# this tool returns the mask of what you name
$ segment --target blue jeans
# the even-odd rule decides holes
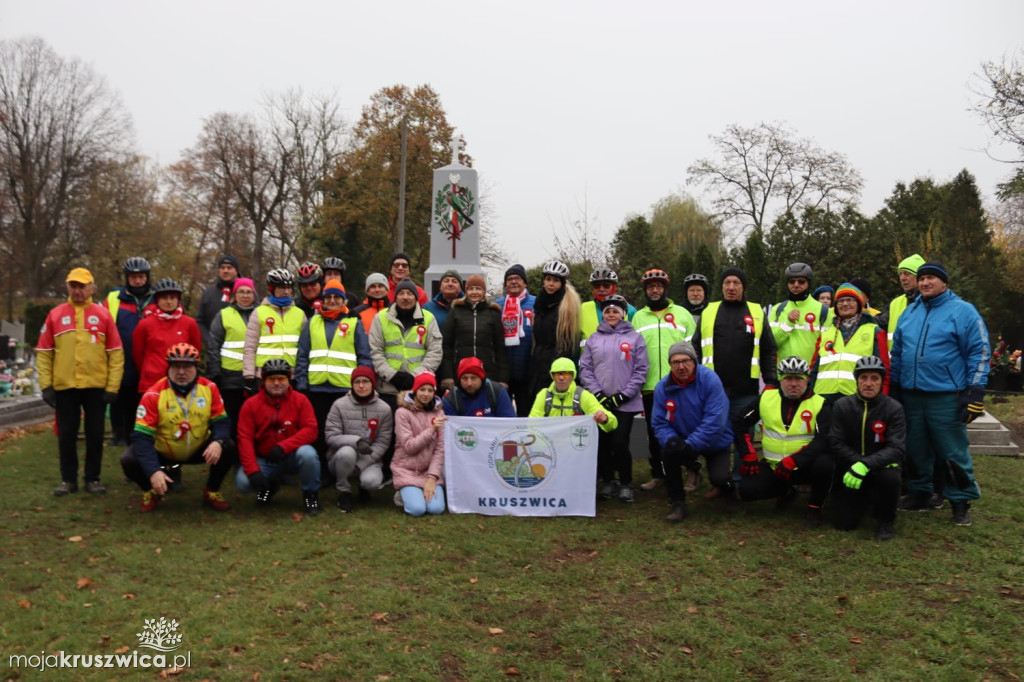
[[[425,501],[423,489],[415,486],[405,486],[399,489],[405,512],[415,517],[419,517],[427,513],[434,515],[442,514],[445,509],[445,500],[443,486],[438,484],[435,489],[435,495],[429,503]]]
[[[966,425],[961,419],[958,394],[954,392],[932,392],[903,390],[903,402],[907,424],[907,454],[916,467],[915,477],[907,482],[907,492],[921,498],[931,495],[933,491],[933,473],[937,467],[943,472],[949,465],[958,466],[968,477],[969,485],[963,489],[957,487],[951,476],[946,476],[942,495],[952,503],[964,502],[980,498],[980,491],[973,476],[973,462],[970,454]]]
[[[262,458],[256,458],[260,470],[269,481],[278,480],[284,475],[297,473],[300,480],[300,487],[304,493],[318,492],[320,488],[320,462],[314,447],[310,445],[303,445],[280,461],[276,462],[270,462]],[[246,494],[254,492],[242,467],[239,467],[236,474],[236,486],[241,493]]]

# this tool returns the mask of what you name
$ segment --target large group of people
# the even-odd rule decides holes
[[[583,303],[564,262],[546,263],[537,295],[530,293],[524,266],[514,264],[505,271],[501,297],[491,301],[483,275],[445,271],[432,299],[411,278],[409,257],[396,252],[388,272],[366,276],[362,301],[351,300],[344,283],[345,264],[338,256],[267,272],[261,301],[256,281],[242,276],[237,258],[226,254],[217,261],[217,281],[204,291],[194,319],[181,306],[182,288],[172,277],[151,283],[147,259],[132,256],[123,265],[125,283],[96,304],[92,273],[77,267],[67,277],[68,300],[49,312],[36,352],[43,399],[55,408],[61,479],[55,496],[78,491],[77,433],[84,414],[86,438],[84,490],[99,495],[105,407],[109,404],[113,444],[123,446],[122,472],[142,490],[141,510],[153,511],[168,491],[182,488],[180,466],[194,463],[209,467],[202,502],[218,512],[230,509],[220,487],[235,466],[234,485],[261,506],[270,505],[282,482],[298,478],[306,514],[320,514],[320,489],[336,488],[338,510],[350,513],[374,491],[393,484],[395,504],[414,516],[445,511],[443,430],[448,417],[522,418],[591,415],[599,428],[596,498],[634,502],[632,427],[643,414],[648,435],[650,476],[638,489],[667,491],[669,523],[688,517],[687,498],[708,478],[707,500],[721,498],[730,511],[746,501],[772,499],[784,510],[799,496],[798,485],[809,490],[804,523],[816,528],[827,504],[836,529],[856,529],[870,507],[876,519],[878,539],[894,538],[897,511],[937,510],[949,500],[956,525],[970,525],[970,504],[980,496],[967,443],[966,424],[982,413],[989,358],[988,332],[975,308],[951,292],[946,267],[915,254],[898,263],[902,293],[882,312],[870,306],[870,285],[863,278],[815,288],[812,267],[796,262],[785,269],[788,297],[770,306],[747,300],[745,272],[732,266],[719,273],[720,298],[712,301],[712,282],[697,272],[683,279],[684,301],[669,299],[670,274],[651,268],[640,279],[645,300],[639,310],[618,292],[618,274],[604,267],[590,274],[591,296]]]

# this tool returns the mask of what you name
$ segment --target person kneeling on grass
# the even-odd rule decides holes
[[[763,457],[759,461],[756,454],[748,455],[741,464],[742,479],[739,488],[740,498],[745,501],[777,498],[776,509],[781,512],[787,508],[796,496],[795,484],[811,484],[811,494],[805,514],[805,524],[812,528],[820,525],[821,508],[832,481],[833,461],[828,442],[831,420],[831,407],[822,396],[815,395],[808,384],[809,368],[807,361],[797,356],[789,356],[778,363],[779,390],[767,389],[762,392],[757,410],[751,410],[750,427],[760,419],[763,429],[762,445]]]
[[[446,393],[442,402],[443,411],[448,416],[515,418],[517,416],[508,392],[501,384],[486,378],[484,366],[480,359],[471,356],[461,359],[457,369],[457,378],[458,384]]]
[[[157,507],[172,480],[167,471],[182,464],[208,464],[210,469],[203,495],[203,503],[217,511],[225,511],[230,508],[218,490],[235,462],[235,449],[230,437],[230,425],[219,390],[213,382],[198,375],[199,351],[191,344],[179,343],[170,347],[166,353],[167,375],[148,389],[140,401],[130,445],[120,459],[125,476],[139,485],[143,492],[140,511],[149,512]]]
[[[899,402],[882,393],[886,369],[883,361],[874,355],[858,359],[853,372],[857,386],[857,394],[840,398],[833,407],[830,441],[836,463],[831,495],[835,528],[842,530],[853,530],[859,525],[869,503],[873,506],[875,517],[879,520],[876,536],[880,541],[895,538],[894,524],[901,486],[901,467],[905,454],[906,425],[903,409]]]
[[[539,392],[528,417],[553,417],[591,415],[602,430],[606,432],[614,432],[618,425],[618,420],[612,412],[604,408],[598,399],[590,392],[575,383],[576,369],[572,360],[568,358],[557,358],[551,364],[550,375],[553,381],[549,387]]]
[[[714,488],[708,496],[723,496],[731,502],[736,500],[730,472],[729,448],[734,439],[729,417],[729,402],[721,381],[714,371],[697,363],[697,356],[692,343],[681,341],[672,345],[668,353],[670,372],[656,385],[653,403],[653,429],[661,446],[666,485],[671,508],[665,520],[674,523],[681,521],[688,515],[681,469],[700,470],[699,456],[703,456],[707,463],[709,480]]]
[[[240,466],[235,478],[236,487],[245,494],[255,491],[257,506],[268,506],[279,488],[281,476],[298,473],[303,494],[305,512],[311,516],[319,515],[320,462],[313,444],[317,440],[318,428],[312,405],[306,397],[291,387],[292,368],[285,359],[271,358],[263,365],[261,373],[262,383],[258,392],[243,404],[237,429]]]
[[[325,430],[328,466],[335,479],[338,492],[337,506],[344,513],[351,512],[354,508],[350,477],[358,477],[361,502],[368,496],[369,491],[380,489],[383,481],[382,460],[390,444],[394,428],[393,416],[389,406],[375,393],[376,375],[372,368],[360,365],[351,373],[351,391],[336,400],[331,407],[326,419]]]
[[[411,391],[401,393],[398,398],[398,408],[395,415],[395,449],[391,467],[394,484],[400,495],[406,513],[416,517],[426,514],[443,514],[445,507],[442,473],[444,456],[444,442],[440,432],[446,419],[440,405],[440,399],[436,397],[437,382],[433,372],[423,372],[415,377]]]

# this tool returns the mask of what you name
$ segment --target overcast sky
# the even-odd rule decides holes
[[[350,125],[373,93],[385,85],[429,83],[439,94],[451,123],[462,133],[489,195],[493,224],[509,255],[530,267],[554,254],[552,233],[580,216],[583,203],[597,230],[608,240],[629,215],[647,212],[656,200],[684,187],[687,165],[712,151],[707,137],[734,123],[752,127],[761,121],[782,121],[824,148],[844,153],[866,180],[860,210],[874,215],[897,182],[927,176],[943,182],[967,167],[987,199],[1011,169],[985,155],[990,132],[969,109],[975,98],[967,86],[983,60],[1000,60],[1024,46],[1024,2],[1019,0],[843,2],[576,2],[536,1],[463,3],[303,1],[193,2],[0,0],[0,38],[40,36],[62,55],[85,59],[118,91],[134,120],[139,151],[167,165],[196,140],[203,119],[218,111],[256,112],[262,94],[294,87],[335,94]]]

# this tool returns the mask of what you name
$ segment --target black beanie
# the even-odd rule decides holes
[[[747,280],[745,272],[741,269],[737,267],[729,267],[722,271],[720,278],[720,285],[723,284],[725,279],[730,276],[735,276],[739,278],[745,290],[747,286]]]
[[[527,278],[525,268],[520,264],[514,264],[505,271],[503,282],[507,282],[508,278],[513,275],[518,275],[525,282]]]
[[[917,276],[919,278],[923,275],[932,275],[937,277],[947,284],[948,284],[948,274],[944,266],[941,262],[934,260],[930,260],[918,267]]]
[[[402,252],[398,252],[393,255],[390,262],[390,265],[393,266],[394,262],[399,259],[402,259],[406,261],[411,265],[411,261],[407,255]]]
[[[239,264],[237,259],[235,256],[228,254],[223,254],[219,259],[217,263],[217,267],[226,264],[233,266],[236,270],[240,272]]]
[[[411,279],[407,278],[403,278],[400,282],[398,282],[395,288],[395,294],[397,299],[397,293],[403,289],[408,290],[416,297],[418,298],[418,294],[417,287]]]
[[[856,277],[849,280],[849,283],[861,290],[868,299],[870,299],[872,295],[871,286],[867,279],[862,277]]]

